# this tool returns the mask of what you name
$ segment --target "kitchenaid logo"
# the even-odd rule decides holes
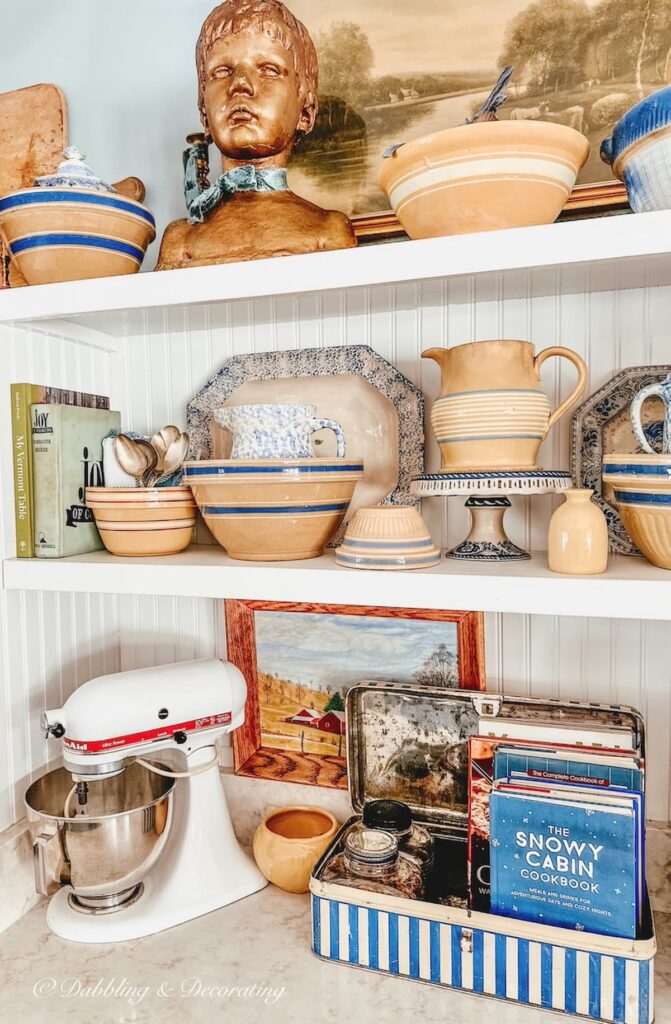
[[[36,999],[44,1000],[58,998],[69,999],[120,1000],[134,1007],[147,998],[165,1000],[205,999],[226,1000],[238,999],[255,1000],[266,1005],[273,1005],[286,994],[286,987],[254,982],[247,985],[230,985],[218,980],[212,980],[191,976],[181,980],[172,978],[153,985],[136,984],[125,978],[100,978],[93,980],[71,976],[66,978],[42,977],[33,986],[33,994]]]

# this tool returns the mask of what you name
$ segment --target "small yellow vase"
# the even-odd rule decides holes
[[[548,537],[548,562],[550,570],[554,572],[575,575],[591,575],[605,572],[607,567],[609,538],[606,517],[599,507],[591,500],[593,491],[589,489],[568,489],[563,493],[567,501],[554,512],[550,522]]]
[[[310,876],[315,863],[326,849],[339,827],[337,819],[329,812],[320,808],[305,806],[277,808],[268,814],[257,828],[253,842],[253,852],[257,865],[265,878],[283,890],[295,893],[307,893]]]

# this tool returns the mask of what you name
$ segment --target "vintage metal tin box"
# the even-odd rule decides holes
[[[620,1024],[650,1024],[653,1019],[653,968],[656,946],[652,916],[648,905],[641,936],[634,940],[608,937],[472,911],[467,908],[467,737],[481,733],[480,718],[538,719],[606,726],[621,725],[631,728],[634,749],[644,756],[643,722],[639,713],[629,708],[548,701],[380,682],[363,682],[350,690],[347,699],[347,752],[351,801],[357,815],[366,800],[390,797],[409,803],[416,821],[431,830],[436,842],[436,863],[446,905],[378,894],[320,880],[326,863],[341,847],[343,836],[356,817],[345,824],[315,867],[310,883],[313,951],[322,958],[438,985]]]

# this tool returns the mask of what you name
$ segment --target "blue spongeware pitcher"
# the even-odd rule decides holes
[[[256,404],[216,408],[214,415],[217,423],[234,435],[231,459],[250,460],[265,459],[310,458],[315,456],[311,441],[311,434],[323,429],[331,429],[337,437],[337,458],[345,458],[345,436],[340,424],[333,420],[318,418],[316,406],[303,405]]]

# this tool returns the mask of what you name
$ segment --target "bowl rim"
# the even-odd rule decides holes
[[[172,798],[178,779],[161,775],[168,787],[164,792],[149,802],[140,806],[126,810],[103,815],[89,815],[71,818],[66,818],[62,815],[53,815],[43,811],[39,811],[32,807],[27,801],[28,794],[33,785],[37,784],[42,779],[53,772],[47,772],[28,786],[24,792],[23,798],[24,806],[32,813],[54,821],[61,821],[67,824],[86,824],[87,822],[104,821],[139,812],[143,812],[166,798]],[[152,762],[158,767],[167,771],[171,770],[169,766],[159,761]],[[69,771],[61,766],[51,771],[64,773],[70,775]],[[88,782],[105,781],[105,777],[98,776]],[[140,766],[145,773],[150,774],[150,770],[141,765]]]
[[[589,154],[589,141],[581,132],[569,126],[550,121],[536,120],[496,120],[492,121],[458,125],[436,131],[409,141],[397,149],[394,155],[383,160],[380,169],[380,175],[397,160],[405,157],[411,160],[423,155],[423,151],[426,146],[436,141],[444,143],[454,140],[459,143],[473,140],[472,144],[465,147],[462,156],[464,160],[472,159],[488,135],[509,132],[524,135],[533,135],[539,133],[539,129],[550,129],[558,139],[564,138],[567,144],[571,141],[577,143],[582,140],[584,156],[579,169],[583,166]],[[476,140],[476,135],[484,137]]]
[[[334,814],[324,808],[310,805],[286,805],[270,810],[265,814],[259,827],[284,842],[291,843],[304,843],[323,839],[332,836],[340,828],[340,824]],[[307,812],[322,815],[331,821],[330,827],[325,831],[312,836],[300,837],[287,837],[270,829],[268,823],[272,818],[286,812]]]
[[[290,468],[311,467],[320,463],[358,465],[363,469],[363,459],[355,457],[331,457],[277,458],[273,459],[199,459],[185,460],[182,464],[182,468],[191,468],[203,466],[220,467],[237,467],[246,468],[252,471],[256,468],[268,468],[283,467]],[[335,472],[342,471],[339,467]]]

